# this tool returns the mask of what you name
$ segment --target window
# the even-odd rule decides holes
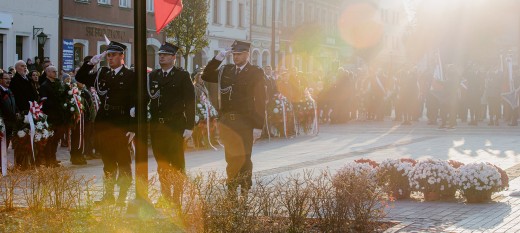
[[[269,65],[268,62],[270,60],[269,57],[270,56],[268,52],[266,51],[264,51],[262,55],[262,67],[264,67],[268,65]]]
[[[239,3],[238,12],[238,26],[240,27],[244,27],[244,5],[243,3]]]
[[[213,0],[213,23],[214,23],[218,24],[219,22],[219,0]]]
[[[262,24],[263,26],[267,26],[267,1],[265,0],[263,0],[262,15]]]
[[[256,25],[258,25],[258,8],[259,10],[258,4],[258,0],[253,0],[252,8],[251,12],[252,10],[253,16],[253,23]]]
[[[155,47],[150,45],[148,45],[146,46],[147,58],[147,67],[149,67],[153,69],[155,69],[156,53]]]
[[[23,60],[23,36],[16,36],[16,49],[17,59],[19,60]]]
[[[101,45],[99,50],[100,52],[105,51],[106,51],[107,47],[107,45]],[[107,66],[108,64],[106,59],[105,59],[101,61],[100,62],[100,66]]]
[[[146,4],[147,12],[154,12],[154,0],[147,0]]]
[[[79,43],[75,43],[74,46],[73,50],[73,54],[74,64],[73,62],[74,67],[77,67],[83,65],[80,63],[82,63],[84,55],[83,53],[84,45]]]
[[[130,8],[130,0],[119,0],[119,6],[125,8]]]
[[[233,25],[232,22],[232,2],[228,0],[227,2],[226,0],[226,24],[227,26],[231,26]]]
[[[110,5],[110,0],[98,0],[98,4],[101,4]]]
[[[252,58],[251,64],[255,65],[259,65],[258,61],[259,62],[260,53],[258,51],[254,51],[251,60]]]

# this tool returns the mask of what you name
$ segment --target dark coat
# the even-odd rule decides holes
[[[89,87],[94,86],[96,89],[101,101],[101,105],[96,117],[96,122],[105,122],[117,127],[121,127],[128,131],[135,132],[136,128],[137,119],[130,116],[130,109],[136,106],[137,102],[137,97],[136,93],[137,89],[137,80],[133,71],[127,68],[123,65],[122,69],[112,78],[110,67],[102,67],[96,72],[99,72],[98,82],[95,86],[97,73],[90,73],[94,66],[85,62],[78,71],[75,77],[77,81],[82,83]],[[106,94],[102,95],[102,94],[105,90]]]
[[[165,78],[164,76],[163,78],[162,69],[156,69],[149,74],[148,83],[150,95],[153,95],[160,91],[160,95],[157,99],[152,99],[150,103],[150,109],[152,121],[158,121],[159,118],[165,118],[170,127],[179,130],[185,130],[183,129],[193,130],[195,123],[195,91],[189,73],[178,68],[174,67]]]
[[[3,88],[0,88],[0,115],[4,121],[5,124],[7,128],[12,128],[15,126],[16,122],[16,112],[17,112],[14,95],[12,93],[8,88],[7,91],[4,91]]]
[[[39,99],[38,94],[31,84],[32,80],[30,78],[24,79],[20,74],[16,73],[15,74],[10,84],[10,88],[14,95],[15,99],[16,105],[19,111],[26,113],[29,109],[29,101],[38,101]]]
[[[40,87],[40,92],[42,104],[42,110],[48,117],[47,119],[48,123],[54,126],[61,125],[65,124],[65,116],[64,112],[65,110],[60,101],[60,96],[64,95],[61,93],[65,90],[63,86],[64,85],[61,81],[57,79],[52,83],[48,78]]]
[[[224,66],[221,81],[221,89],[228,89],[232,91],[222,91],[221,98],[221,105],[219,110],[222,114],[229,113],[235,113],[247,115],[251,121],[254,128],[259,129],[263,128],[265,117],[265,101],[266,97],[265,88],[265,75],[263,71],[260,67],[251,65],[249,62],[238,75],[235,75],[236,69],[235,65],[229,64]],[[205,68],[202,77],[203,80],[209,82],[218,83],[219,67],[222,62],[215,59],[212,59]]]

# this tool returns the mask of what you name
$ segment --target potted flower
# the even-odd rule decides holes
[[[422,192],[426,201],[430,201],[439,200],[442,192],[451,187],[457,184],[454,180],[455,169],[448,164],[448,162],[436,159],[428,159],[423,161],[418,162],[413,168],[409,174],[409,180],[411,188],[418,191]]]
[[[452,185],[452,186],[447,188],[441,192],[441,198],[444,199],[454,199],[455,197],[456,192],[458,188],[458,186],[456,185]],[[465,164],[463,163],[458,161],[452,160],[448,160],[448,164],[455,169],[455,172],[454,179],[458,179],[459,175],[458,176],[459,170],[459,168]]]
[[[385,187],[387,191],[389,196],[395,199],[402,199],[409,198],[411,190],[408,178],[409,173],[413,168],[415,160],[400,159],[387,159],[380,163],[378,169],[378,176],[380,184]]]
[[[462,193],[466,199],[468,203],[478,203],[486,201],[491,200],[491,196],[493,192],[497,192],[503,190],[502,179],[500,173],[496,167],[488,163],[472,163],[463,166],[459,168],[459,183],[460,189]]]

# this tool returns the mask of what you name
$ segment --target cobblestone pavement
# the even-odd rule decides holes
[[[357,121],[341,125],[322,125],[318,136],[303,136],[287,139],[262,140],[255,145],[253,154],[254,174],[260,176],[281,176],[309,169],[329,169],[333,171],[342,167],[345,163],[361,158],[368,158],[379,161],[389,158],[407,157],[416,159],[433,158],[458,160],[465,163],[474,162],[490,162],[506,170],[512,178],[520,176],[520,157],[520,127],[493,126],[482,123],[478,127],[468,126],[463,122],[454,130],[439,130],[434,126],[427,126],[425,121],[417,122],[410,126],[403,126],[387,119],[385,122]],[[388,232],[511,232],[520,231],[520,197],[509,197],[509,191],[505,191],[495,196],[494,201],[486,204],[466,204],[460,201],[446,202],[396,201],[388,210],[388,219],[402,223]],[[186,166],[190,172],[214,170],[224,173],[226,164],[222,147],[217,151],[208,150],[202,151],[192,150],[186,154]],[[73,169],[78,175],[97,176],[96,184],[101,185],[102,165],[100,160],[88,160],[89,165],[75,166],[70,164],[68,150],[60,147],[58,157],[64,165]],[[149,149],[149,177],[156,175],[157,165]],[[520,190],[520,178],[511,180],[510,190]]]

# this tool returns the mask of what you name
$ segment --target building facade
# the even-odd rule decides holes
[[[58,61],[58,47],[59,1],[51,0],[18,0],[16,1],[2,1],[0,12],[0,68],[7,68],[14,65],[17,60],[22,60],[26,61],[29,58],[34,61],[36,56],[42,58],[46,57],[56,64]],[[38,44],[38,35],[47,37],[43,44]]]
[[[269,65],[274,57],[275,70],[295,69],[305,72],[327,72],[336,69],[339,64],[342,45],[338,41],[338,20],[340,9],[337,4],[341,1],[331,0],[321,1],[317,0],[252,0],[251,40],[253,45],[252,58],[253,63],[262,66]],[[274,33],[274,52],[272,46]],[[274,1],[275,12],[273,10],[273,1]],[[273,25],[273,11],[275,16]]]
[[[64,51],[64,65],[65,69],[79,66],[85,56],[98,54],[106,49],[106,43],[105,36],[110,40],[118,41],[128,46],[125,55],[125,63],[129,66],[133,64],[134,42],[134,21],[133,0],[70,0],[68,1],[63,1],[63,22],[62,20]],[[155,31],[155,23],[153,14],[154,10],[153,0],[146,0],[147,12],[147,66],[151,68],[159,68],[157,52],[161,44],[166,40],[162,33],[158,35]],[[67,58],[66,52],[70,55]]]
[[[208,0],[209,10],[207,17],[208,26],[206,35],[209,41],[209,45],[196,55],[192,55],[188,61],[188,71],[191,72],[207,64],[209,60],[213,58],[219,51],[229,49],[234,41],[235,40],[249,40],[249,6],[250,8],[249,0]],[[232,62],[229,56],[224,63],[228,63]]]

